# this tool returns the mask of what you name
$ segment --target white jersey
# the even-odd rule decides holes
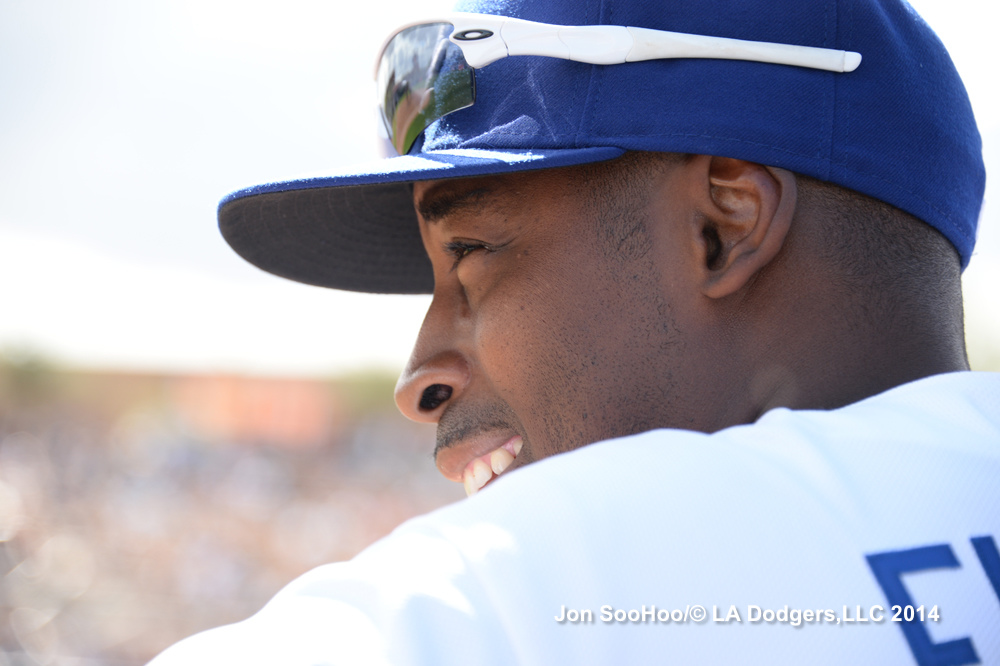
[[[155,666],[211,664],[310,666],[333,664],[723,664],[1000,664],[1000,375],[964,372],[929,377],[835,411],[770,410],[756,423],[711,434],[665,429],[596,444],[510,472],[472,498],[410,521],[350,561],[321,567],[292,582],[253,618],[184,640],[154,661]]]

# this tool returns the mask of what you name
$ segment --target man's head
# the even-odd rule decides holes
[[[592,32],[566,31],[489,17],[489,31],[441,28],[442,36],[403,45],[400,69],[381,67],[389,128],[401,130],[389,107],[410,109],[401,121],[409,128],[421,117],[431,124],[397,144],[411,153],[344,176],[262,186],[233,194],[220,206],[220,226],[233,248],[262,268],[303,282],[364,291],[435,294],[397,398],[404,413],[419,420],[440,421],[438,463],[453,479],[491,449],[521,450],[518,464],[604,438],[660,426],[709,430],[750,421],[771,406],[833,407],[916,377],[964,366],[957,275],[971,255],[984,181],[979,138],[965,91],[943,47],[926,25],[900,0],[865,0],[647,3],[634,0],[513,2],[471,4],[461,9],[559,25],[609,26],[617,56],[598,48]],[[842,52],[843,70],[720,58],[733,51],[713,46],[699,56],[632,61],[650,34],[623,26],[637,26],[662,41],[665,31],[769,43]],[[489,35],[501,59],[471,72],[456,54]],[[572,61],[579,44],[592,60],[600,65]]]
[[[954,248],[930,227],[889,206],[839,188],[798,177],[787,171],[731,158],[631,152],[617,161],[534,173],[418,183],[413,190],[424,244],[434,267],[435,295],[412,356],[397,389],[397,405],[411,419],[438,424],[437,463],[443,474],[474,489],[487,480],[491,453],[521,439],[516,462],[499,453],[501,470],[594,442],[663,426],[708,431],[751,421],[772,407],[827,408],[839,406],[931,372],[963,367],[958,258]]]

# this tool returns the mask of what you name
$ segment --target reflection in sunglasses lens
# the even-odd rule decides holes
[[[415,26],[401,31],[388,44],[379,63],[377,82],[382,118],[394,147],[401,154],[406,154],[419,136],[430,124],[447,114],[472,105],[475,95],[474,70],[466,61],[460,48],[448,39],[454,28],[450,23],[434,23]]]

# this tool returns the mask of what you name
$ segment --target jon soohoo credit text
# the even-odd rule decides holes
[[[638,608],[624,609],[602,604],[596,613],[591,609],[575,609],[562,605],[554,618],[556,622],[568,624],[621,623],[646,624],[680,624],[712,622],[717,623],[786,624],[794,626],[825,624],[856,624],[921,621],[940,621],[940,612],[937,606],[892,606],[888,608],[881,606],[844,605],[839,608],[791,608],[787,605],[779,608],[768,608],[757,605],[735,606],[723,606],[711,605],[711,612],[701,605],[687,605],[673,608],[642,605]]]

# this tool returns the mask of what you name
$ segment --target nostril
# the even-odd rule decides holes
[[[423,392],[420,399],[419,408],[424,411],[430,411],[435,409],[452,396],[452,387],[444,384],[435,384],[426,388]]]

